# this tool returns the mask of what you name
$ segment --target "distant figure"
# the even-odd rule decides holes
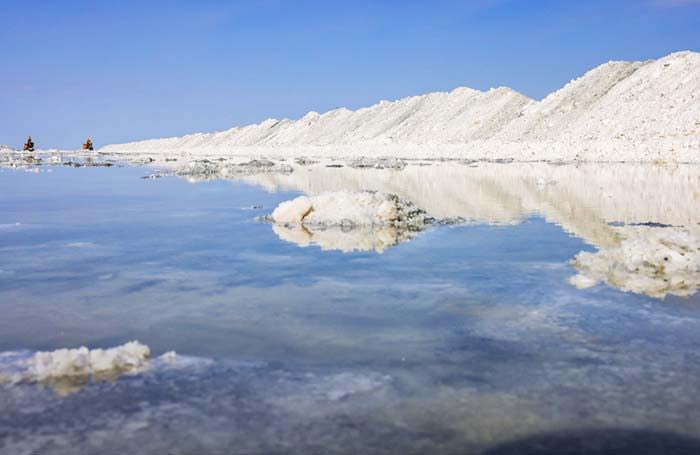
[[[23,150],[26,151],[34,151],[34,144],[30,135],[23,147]]]
[[[92,142],[91,138],[88,137],[85,143],[83,144],[82,149],[85,150],[90,150],[90,151],[94,150],[93,142]]]

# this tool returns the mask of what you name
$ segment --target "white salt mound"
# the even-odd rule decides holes
[[[292,225],[301,224],[303,219],[310,213],[313,208],[310,198],[305,196],[301,196],[292,200],[280,203],[271,216],[275,223]]]
[[[700,287],[700,239],[685,231],[666,229],[636,229],[616,247],[603,249],[595,253],[580,252],[571,263],[580,273],[570,279],[570,283],[579,288],[587,288],[603,282],[627,292],[644,294],[654,297],[663,297],[668,294],[686,296],[694,294]]]
[[[457,88],[450,92],[438,92],[401,99],[393,102],[382,101],[372,106],[354,111],[344,108],[340,108],[321,114],[311,112],[299,120],[269,119],[258,124],[233,128],[224,132],[200,133],[178,137],[107,146],[102,151],[137,149],[166,149],[171,150],[206,147],[286,146],[303,145],[349,145],[368,142],[377,144],[403,142],[418,143],[435,142],[463,142],[473,139],[487,138],[504,123],[516,117],[526,105],[533,101],[509,88],[492,89],[486,92],[465,88]]]
[[[321,114],[312,111],[299,120],[269,119],[257,124],[216,132],[106,146],[101,151],[106,153],[219,154],[250,156],[269,154],[280,156],[352,156],[424,158],[510,158],[518,160],[546,160],[700,161],[700,53],[687,51],[671,54],[661,59],[639,62],[608,61],[538,102],[510,89],[501,87],[483,92],[467,88],[410,97],[391,102],[385,101],[354,111],[341,108]]]
[[[417,208],[414,204],[395,195],[376,191],[339,191],[323,193],[313,196],[302,196],[279,204],[269,218],[275,223],[273,230],[282,239],[303,247],[313,244],[318,245],[325,250],[339,250],[344,252],[373,250],[380,253],[390,247],[411,239],[415,232],[423,229],[430,221],[425,212]]]
[[[28,373],[34,379],[39,381],[52,378],[79,376],[87,376],[94,374],[138,369],[145,366],[150,356],[150,351],[149,347],[136,341],[132,341],[123,345],[108,349],[90,349],[83,347],[76,349],[60,349],[49,352],[37,352],[27,361],[29,369]]]
[[[271,214],[272,221],[279,224],[288,225],[294,225],[336,227],[399,226],[419,226],[425,224],[426,220],[425,212],[417,208],[410,202],[391,194],[373,191],[340,191],[324,193],[310,197],[301,196],[293,200],[281,203]]]

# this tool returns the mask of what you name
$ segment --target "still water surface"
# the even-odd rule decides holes
[[[686,270],[681,285],[635,280],[635,270],[615,275],[574,266],[571,261],[582,251],[596,253],[611,271],[633,238],[635,247],[682,232],[692,249],[700,228],[700,169],[695,167],[657,168],[638,166],[461,165],[433,164],[400,170],[299,168],[290,174],[247,175],[236,180],[189,181],[176,177],[140,179],[151,172],[144,168],[42,168],[39,173],[3,169],[0,178],[0,351],[14,355],[78,346],[111,347],[135,339],[149,345],[155,356],[174,349],[179,357],[171,366],[156,362],[143,373],[67,387],[55,384],[0,384],[0,453],[96,453],[443,452],[502,452],[531,447],[558,447],[561,437],[574,447],[700,447],[700,299],[697,292],[698,270]],[[359,189],[384,190],[408,198],[434,216],[461,220],[457,225],[437,225],[407,238],[369,232],[315,232],[302,239],[255,218],[270,213],[278,203],[305,193]],[[571,279],[583,271],[592,279],[580,290]]]

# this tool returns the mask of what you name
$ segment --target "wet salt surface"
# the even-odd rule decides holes
[[[618,247],[620,237],[654,227],[625,226],[643,221],[682,227],[697,239],[697,211],[692,204],[700,168],[593,167],[435,166],[388,170],[331,169],[322,165],[309,171],[190,183],[180,178],[140,179],[153,171],[143,168],[54,168],[50,174],[0,170],[0,226],[0,266],[0,365],[37,351],[84,345],[106,348],[136,339],[150,346],[155,357],[172,349],[180,354],[174,363],[155,362],[138,374],[91,379],[83,383],[0,384],[0,453],[85,453],[351,452],[409,452],[504,451],[532,447],[574,447],[593,451],[613,447],[634,452],[655,447],[697,449],[700,429],[700,298],[669,293],[662,299],[642,288],[628,293],[603,280],[590,289],[577,289],[568,280],[578,272],[570,262],[579,252]],[[397,193],[437,216],[462,216],[468,224],[431,227],[377,253],[373,248],[347,253],[333,247],[348,239],[337,233],[326,243],[304,247],[278,236],[270,224],[253,221],[296,195],[339,190],[371,189]]]

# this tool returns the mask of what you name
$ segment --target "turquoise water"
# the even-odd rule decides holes
[[[487,217],[482,208],[498,205],[490,202],[466,209],[465,224],[433,226],[405,241],[383,249],[345,252],[323,243],[303,247],[279,237],[268,222],[256,220],[282,202],[303,193],[304,185],[258,177],[192,183],[176,177],[140,179],[151,171],[140,167],[67,169],[44,167],[39,173],[0,169],[0,351],[20,356],[65,347],[111,347],[135,339],[150,346],[155,357],[173,349],[179,354],[174,365],[155,363],[146,372],[82,384],[69,390],[34,383],[0,384],[0,453],[94,453],[445,452],[515,451],[531,446],[557,447],[561,436],[574,447],[696,447],[700,432],[700,299],[697,294],[656,297],[603,282],[589,289],[578,289],[567,281],[577,272],[569,262],[580,252],[603,248],[609,223],[632,216],[620,209],[618,219],[589,215],[608,203],[570,198],[555,205],[553,196],[570,194],[562,185],[533,189],[539,205],[507,204]],[[685,201],[648,201],[667,217],[647,220],[677,226],[676,215],[695,211]],[[399,193],[404,171],[366,171],[370,182],[392,181]],[[686,181],[697,182],[698,170],[690,169]],[[485,197],[464,189],[467,201]],[[375,188],[352,177],[359,187]],[[342,186],[332,174],[326,181]]]

